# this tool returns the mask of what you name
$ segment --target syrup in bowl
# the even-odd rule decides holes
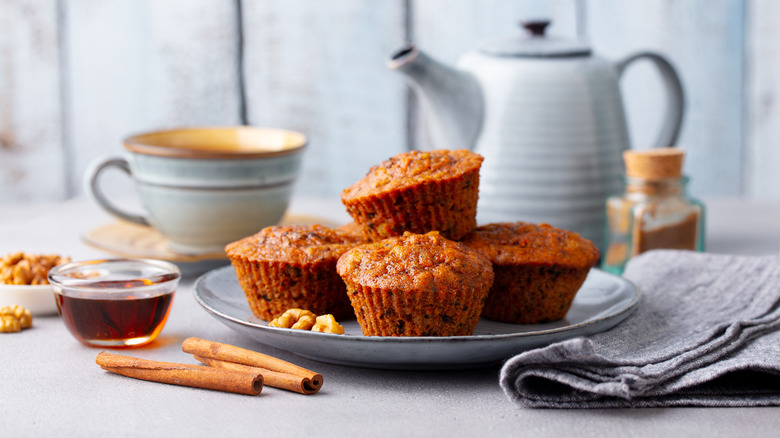
[[[176,265],[163,261],[143,259],[110,259],[66,263],[51,270],[49,274],[49,281],[54,289],[58,310],[66,327],[76,339],[88,346],[111,347],[130,347],[144,345],[155,339],[162,330],[168,317],[176,288],[181,275]]]

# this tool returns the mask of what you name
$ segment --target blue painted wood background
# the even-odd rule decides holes
[[[450,63],[483,40],[516,33],[518,20],[544,16],[553,20],[549,33],[586,40],[603,57],[615,59],[645,48],[666,54],[681,74],[688,105],[679,145],[689,151],[685,169],[692,179],[692,193],[706,197],[739,197],[780,200],[780,30],[780,3],[769,0],[646,0],[638,3],[615,0],[231,0],[0,0],[0,203],[63,200],[82,193],[82,175],[91,161],[100,156],[121,154],[121,139],[132,132],[186,125],[248,124],[301,130],[311,139],[296,193],[337,197],[341,190],[365,174],[370,166],[405,149],[425,147],[424,117],[401,77],[384,66],[389,54],[407,42],[414,42],[434,57]],[[627,71],[622,81],[633,146],[645,147],[653,141],[664,103],[659,80],[650,66],[639,64]]]

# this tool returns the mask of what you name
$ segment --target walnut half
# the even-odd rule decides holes
[[[289,309],[280,316],[272,320],[268,326],[275,327],[308,330],[327,333],[344,334],[344,329],[331,314],[317,316],[312,312],[307,310],[297,309]]]
[[[328,333],[341,334],[345,333],[343,326],[340,325],[331,314],[317,316],[315,325],[311,329],[311,331]]]
[[[289,309],[280,316],[276,318],[269,323],[269,326],[275,327],[308,330],[315,324],[316,315],[310,311],[296,308],[294,309]]]
[[[32,327],[32,316],[30,311],[20,306],[14,305],[12,306],[0,307],[0,332],[5,333],[10,333],[17,332]]]

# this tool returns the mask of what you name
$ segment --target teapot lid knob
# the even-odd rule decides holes
[[[586,57],[591,55],[591,49],[587,44],[581,41],[564,39],[545,36],[546,27],[551,24],[551,20],[540,19],[520,21],[520,25],[527,30],[528,35],[517,36],[488,42],[480,47],[481,52],[488,55],[502,57],[519,57],[538,58],[561,57]]]
[[[550,20],[531,20],[529,21],[521,21],[520,23],[523,28],[532,36],[544,36],[546,28],[550,25]]]

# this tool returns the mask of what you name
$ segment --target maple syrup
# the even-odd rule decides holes
[[[59,313],[66,327],[76,339],[87,345],[105,347],[128,347],[144,345],[155,339],[162,330],[167,320],[180,274],[175,265],[154,260],[119,259],[115,260],[70,263],[57,268],[50,272],[49,279],[54,289]]]
[[[133,346],[142,345],[151,341],[160,333],[168,317],[173,297],[171,293],[151,297],[137,298],[132,296],[116,299],[97,299],[83,298],[65,295],[57,295],[57,306],[67,328],[82,343],[107,346]]]

